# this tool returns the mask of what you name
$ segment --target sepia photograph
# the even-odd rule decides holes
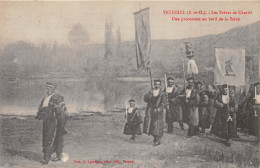
[[[260,162],[260,1],[61,1],[0,1],[0,167],[9,168],[36,168],[41,167],[74,168],[82,167],[93,168],[111,167],[118,168],[259,168]]]

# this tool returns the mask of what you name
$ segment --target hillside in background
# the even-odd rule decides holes
[[[121,42],[120,52],[117,47],[115,48],[112,56],[106,60],[104,58],[105,48],[103,44],[90,44],[78,49],[76,49],[71,46],[60,45],[56,43],[52,44],[43,43],[39,45],[30,44],[23,41],[19,41],[8,45],[3,50],[2,48],[0,57],[1,61],[1,77],[11,77],[28,78],[57,76],[61,77],[82,76],[97,76],[104,75],[104,73],[109,73],[115,76],[147,76],[147,73],[138,73],[136,67],[135,42]],[[214,47],[239,48],[245,48],[246,50],[247,62],[252,62],[252,71],[258,72],[258,63],[260,40],[260,21],[249,25],[232,29],[224,33],[215,35],[209,35],[201,37],[177,40],[152,40],[152,46],[150,59],[152,71],[155,76],[166,72],[181,75],[182,71],[182,63],[185,52],[184,42],[188,41],[192,44],[195,51],[195,59],[198,65],[200,72],[206,72],[214,67]],[[251,78],[253,79],[258,76],[256,72]],[[249,68],[250,63],[247,63],[247,72]],[[183,44],[183,49],[181,53],[181,44]],[[184,62],[187,62],[186,57]]]

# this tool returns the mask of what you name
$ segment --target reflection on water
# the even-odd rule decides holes
[[[149,82],[139,82],[133,81],[115,80],[107,82],[100,78],[90,79],[57,79],[53,80],[57,83],[57,90],[64,96],[67,107],[69,113],[76,113],[82,111],[103,112],[103,113],[107,110],[118,108],[125,108],[125,103],[129,98],[133,98],[137,100],[137,106],[145,106],[145,105],[142,99],[144,94],[149,88]],[[44,97],[46,93],[45,88],[46,79],[24,80],[18,80],[14,81],[0,80],[0,114],[32,115],[35,115],[38,107],[41,101]]]

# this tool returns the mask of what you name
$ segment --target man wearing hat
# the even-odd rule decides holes
[[[173,131],[173,122],[175,121],[179,122],[180,127],[183,129],[184,129],[182,117],[182,112],[180,108],[180,102],[178,97],[180,93],[181,89],[176,85],[174,83],[174,78],[170,77],[168,77],[167,82],[167,87],[165,88],[166,100],[166,121],[168,125],[168,129],[167,131],[168,133],[172,133]]]
[[[226,146],[230,146],[229,139],[230,139],[232,135],[233,121],[232,116],[233,118],[233,114],[235,111],[235,101],[229,90],[230,90],[227,84],[223,84],[225,85],[222,85],[222,91],[217,97],[215,101],[215,105],[217,109],[217,113],[214,119],[214,121],[210,132],[215,135],[223,139],[225,139],[225,144]]]
[[[57,161],[61,160],[62,149],[63,145],[63,136],[67,133],[64,128],[64,127],[66,123],[66,116],[65,114],[67,110],[64,103],[64,99],[62,95],[60,95],[56,90],[55,92],[56,87],[56,83],[52,82],[47,82],[46,85],[46,91],[47,95],[42,100],[37,113],[36,119],[41,120],[42,118],[43,122],[43,141],[42,143],[44,156],[43,159],[42,164],[48,164],[49,161],[52,154],[52,153],[56,152],[56,158],[52,161]]]
[[[163,121],[164,113],[164,107],[165,97],[164,92],[161,88],[161,80],[154,80],[154,88],[144,95],[144,100],[147,104],[144,121],[143,132],[154,137],[153,146],[157,146],[160,145],[161,138],[163,134],[163,125],[164,119]]]

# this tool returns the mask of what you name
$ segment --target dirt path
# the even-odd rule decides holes
[[[72,118],[68,121],[67,128],[68,134],[65,135],[64,152],[70,156],[68,162],[54,162],[50,161],[48,167],[174,167],[178,168],[199,167],[259,167],[259,147],[254,144],[255,137],[246,137],[240,134],[240,140],[233,140],[231,147],[227,148],[214,137],[209,134],[200,135],[200,137],[186,138],[187,130],[183,131],[178,128],[177,122],[174,129],[174,134],[164,134],[161,145],[156,147],[152,146],[152,136],[142,135],[137,137],[135,142],[129,140],[130,136],[123,135],[124,120],[121,113],[113,113],[106,116],[80,116]],[[42,157],[41,138],[42,122],[36,120],[32,117],[28,117],[21,119],[6,117],[1,117],[1,145],[0,158],[1,160],[0,167],[43,167],[39,162]]]

